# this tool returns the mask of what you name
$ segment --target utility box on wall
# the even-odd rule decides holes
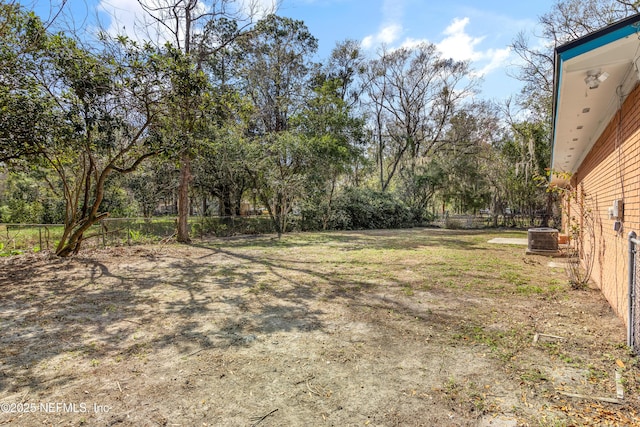
[[[609,219],[614,220],[614,224],[613,228],[616,233],[621,234],[623,229],[624,205],[623,199],[614,199],[612,206],[608,210],[609,215]]]
[[[624,204],[623,199],[616,199],[608,210],[609,215],[609,219],[612,219],[622,221],[624,216]]]

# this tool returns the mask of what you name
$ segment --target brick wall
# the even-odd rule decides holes
[[[586,252],[592,252],[595,257],[592,279],[598,285],[618,316],[628,323],[628,278],[627,274],[628,246],[627,234],[631,231],[635,231],[640,235],[640,86],[636,86],[607,127],[572,178],[574,187],[584,191],[584,206],[593,212],[595,239],[595,248],[586,248]],[[608,210],[616,199],[624,199],[624,211],[623,226],[621,232],[614,231],[614,220],[608,218]],[[572,215],[577,210],[571,208]]]

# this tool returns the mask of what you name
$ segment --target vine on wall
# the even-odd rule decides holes
[[[570,184],[565,187],[550,187],[549,191],[558,192],[562,198],[563,222],[562,226],[563,230],[569,237],[565,251],[566,260],[565,267],[572,289],[583,289],[587,287],[594,267],[596,253],[596,240],[595,229],[596,225],[595,202],[584,190],[582,186],[577,188]],[[566,182],[571,183],[571,175],[567,173],[552,172]]]

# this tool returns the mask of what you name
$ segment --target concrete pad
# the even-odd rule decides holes
[[[551,261],[547,263],[547,267],[552,268],[563,268],[563,270],[566,266],[566,262],[561,262]]]
[[[551,257],[555,257],[557,258],[565,256],[565,255],[562,251],[558,250],[531,250],[527,249],[525,253],[527,254],[525,255],[541,255]]]
[[[528,244],[528,239],[526,238],[496,238],[489,240],[488,243],[497,244],[501,244],[522,245],[527,246]]]

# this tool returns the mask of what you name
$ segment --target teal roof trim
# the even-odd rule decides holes
[[[640,14],[635,14],[609,26],[555,48],[555,54],[554,63],[555,69],[554,76],[552,126],[551,145],[551,165],[553,165],[554,157],[554,150],[556,143],[556,125],[559,113],[558,109],[560,84],[562,80],[562,74],[564,70],[564,62],[571,59],[604,46],[608,44],[635,34],[640,38]]]
[[[605,34],[601,36],[590,39],[587,36],[587,41],[584,42],[572,48],[570,43],[567,50],[558,52],[561,60],[564,61],[568,60],[606,45],[610,43],[629,36],[638,33],[638,29],[634,24],[630,24],[616,30]]]

